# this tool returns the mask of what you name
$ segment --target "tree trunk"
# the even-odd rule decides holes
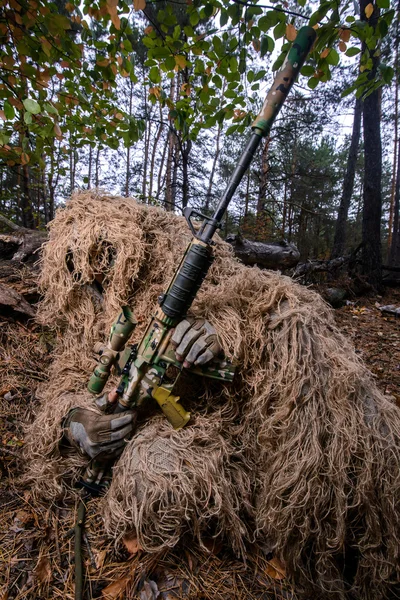
[[[213,160],[213,162],[209,179],[208,186],[204,208],[206,212],[210,209],[210,204],[212,197],[212,188],[217,164],[220,152],[220,140],[222,129],[221,125],[218,126],[216,141],[216,148]]]
[[[97,189],[99,186],[99,171],[100,155],[100,151],[101,149],[100,144],[97,149],[95,163],[95,185]]]
[[[93,150],[91,145],[89,145],[89,153],[88,176],[88,189],[91,189],[92,168],[92,158]]]
[[[182,165],[182,175],[183,179],[182,184],[182,208],[185,208],[187,206],[189,199],[189,176],[188,172],[189,160],[190,153],[192,146],[192,141],[189,139],[181,145]]]
[[[167,211],[173,211],[175,207],[175,200],[173,192],[173,183],[174,163],[175,139],[175,134],[171,125],[168,132],[168,149],[166,171],[166,179],[165,202],[165,207]],[[171,80],[170,95],[170,99],[173,103],[175,97],[176,81],[176,76]]]
[[[380,288],[382,275],[381,238],[380,233],[382,205],[381,187],[382,169],[382,155],[380,125],[381,116],[380,112],[381,104],[381,88],[374,91],[363,100],[364,151],[365,155],[362,236],[362,253],[361,262],[362,274],[366,276],[368,282],[376,288]],[[379,9],[376,5],[370,19],[366,19],[365,10],[370,0],[360,0],[360,10],[362,20],[367,20],[370,26],[376,28],[379,15]],[[370,75],[371,79],[375,77],[379,64],[379,57],[375,55],[375,49],[370,51],[372,58],[372,69]],[[363,52],[367,45],[363,44]]]
[[[125,187],[125,197],[129,197],[130,183],[130,165],[131,147],[129,146],[127,147],[126,164]],[[132,81],[130,81],[130,85],[129,108],[129,116],[132,117],[133,95],[133,91],[134,87]]]
[[[399,0],[397,10],[396,28],[395,45],[396,49],[394,66],[395,74],[395,106],[394,129],[394,146],[393,167],[391,192],[390,208],[388,230],[388,259],[390,263],[392,251],[393,234],[396,230],[394,228],[394,220],[396,201],[396,186],[398,178],[397,158],[397,154],[400,153],[398,134],[398,104],[399,82],[399,32],[400,10],[400,0]]]
[[[22,170],[22,181],[23,183],[21,203],[22,213],[22,222],[24,227],[31,229],[35,228],[34,220],[34,216],[32,208],[32,204],[30,190],[30,175],[28,165],[23,165]]]
[[[164,128],[163,117],[162,109],[160,104],[160,122],[154,142],[152,152],[150,169],[149,180],[149,197],[151,202],[153,195],[154,174],[155,160],[162,132]],[[162,166],[161,164],[160,168],[161,170]]]
[[[344,254],[346,238],[346,230],[349,207],[354,187],[354,182],[356,165],[358,153],[361,124],[362,102],[359,97],[355,104],[353,126],[352,134],[347,163],[346,171],[344,179],[341,199],[338,214],[335,231],[333,246],[331,254],[331,259],[335,258]]]
[[[397,157],[397,174],[395,188],[394,204],[393,225],[393,231],[389,257],[389,266],[396,267],[400,266],[400,225],[399,220],[400,198],[400,152],[398,152]]]
[[[266,191],[268,183],[268,173],[269,169],[268,156],[270,141],[270,136],[268,136],[265,141],[262,147],[261,160],[261,171],[259,187],[259,191],[256,210],[256,239],[261,240],[265,240],[267,235],[267,230],[268,226],[265,211]]]

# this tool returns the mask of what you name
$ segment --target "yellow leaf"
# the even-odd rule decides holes
[[[326,58],[329,54],[330,53],[330,49],[328,48],[326,48],[321,52],[320,57],[322,59]]]
[[[4,121],[6,121],[7,120],[5,114],[3,110],[0,110],[0,118]]]
[[[185,68],[187,64],[186,58],[184,56],[180,55],[176,55],[174,58],[175,58],[175,64],[181,69]]]
[[[123,120],[124,116],[122,113],[118,112],[115,114],[115,118],[119,120]]]
[[[365,10],[365,14],[367,18],[368,19],[369,19],[374,11],[374,7],[372,3],[370,3],[366,6]]]
[[[107,139],[107,134],[105,133],[101,135],[101,137],[105,142]]]
[[[146,1],[144,0],[134,0],[134,3],[133,1],[135,11],[144,10],[144,9],[146,6]]]
[[[129,73],[126,70],[122,69],[121,72],[121,76],[125,78],[129,77]]]
[[[30,156],[26,153],[22,153],[21,156],[21,161],[22,165],[24,165],[28,164],[30,160]]]
[[[130,577],[125,577],[113,582],[106,587],[102,591],[102,597],[108,600],[115,600],[120,597],[124,593],[127,586],[130,581]]]
[[[161,94],[161,89],[158,87],[151,87],[153,88],[149,88],[149,93],[153,95],[157,98],[160,98]]]
[[[149,34],[153,31],[153,27],[151,25],[147,27],[146,27],[144,31],[144,32],[147,36]]]
[[[54,131],[57,138],[60,139],[62,138],[62,133],[59,125],[57,124],[59,123],[55,123],[54,126]]]
[[[109,65],[110,61],[108,58],[104,58],[102,59],[98,59],[96,62],[97,65],[103,67],[107,67]]]
[[[114,16],[114,13],[111,17],[112,22],[114,26],[117,30],[120,30],[121,27],[120,20],[119,16],[115,14]]]
[[[73,12],[75,8],[73,4],[69,2],[68,1],[65,5],[66,10],[69,12]]]
[[[345,29],[340,29],[339,34],[340,39],[344,42],[348,42],[350,39],[350,33],[351,35],[350,29],[344,28]]]
[[[135,555],[136,554],[142,549],[138,540],[135,533],[131,532],[124,536],[122,540],[127,550],[131,555]]]
[[[297,33],[296,29],[293,24],[288,24],[286,27],[286,33],[285,31],[286,38],[290,41],[294,41],[297,35]]]
[[[345,52],[347,50],[347,46],[345,42],[341,41],[340,43],[339,41],[339,49],[341,52]]]

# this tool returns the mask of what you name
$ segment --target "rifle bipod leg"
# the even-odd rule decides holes
[[[75,572],[75,600],[83,600],[84,579],[83,572],[83,562],[82,547],[83,531],[86,508],[85,499],[81,498],[79,501],[74,531],[75,532],[74,541],[74,550]]]

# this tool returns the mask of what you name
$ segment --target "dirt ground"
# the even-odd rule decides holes
[[[50,332],[34,324],[31,318],[2,310],[0,314],[0,531],[0,600],[9,600],[62,598],[66,600],[74,597],[74,564],[72,528],[74,523],[76,506],[60,501],[57,505],[45,506],[36,504],[20,478],[23,468],[21,453],[24,442],[24,424],[34,417],[36,387],[45,381],[54,341]],[[144,600],[181,598],[213,599],[236,598],[277,598],[294,599],[295,595],[285,581],[284,567],[272,558],[252,551],[247,566],[233,558],[226,549],[210,544],[210,554],[200,553],[188,544],[167,555],[143,555],[134,540],[126,540],[116,547],[112,541],[105,538],[96,509],[97,499],[89,502],[84,551],[86,576],[89,583],[86,598],[140,598]],[[388,288],[383,296],[372,295],[356,299],[351,303],[335,311],[335,317],[342,331],[352,339],[357,351],[370,368],[382,391],[394,397],[400,406],[400,318],[380,313],[378,306],[393,304],[400,307],[400,290]],[[28,272],[16,273],[13,280],[8,271],[7,281],[29,301],[35,300],[35,281]]]
[[[395,305],[400,308],[400,289],[388,288],[383,295],[372,295],[356,299],[354,303],[335,310],[336,320],[342,331],[351,338],[357,351],[373,374],[380,389],[386,394],[394,397],[400,406],[400,318],[381,312],[377,306]]]

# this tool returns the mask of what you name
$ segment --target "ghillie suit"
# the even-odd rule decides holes
[[[400,410],[380,393],[346,338],[336,329],[331,311],[318,295],[277,273],[246,267],[236,261],[228,244],[217,240],[215,261],[191,311],[214,324],[227,356],[239,360],[239,373],[234,383],[226,387],[188,376],[179,396],[194,416],[193,424],[176,433],[160,414],[144,422],[119,459],[110,488],[101,507],[107,531],[117,537],[134,528],[142,547],[149,552],[174,545],[184,532],[197,536],[222,536],[236,552],[244,554],[246,542],[256,540],[282,560],[300,596],[373,599],[393,597],[399,576],[400,520]],[[43,386],[41,407],[28,435],[29,475],[37,495],[54,498],[67,492],[66,482],[77,480],[82,459],[60,456],[61,419],[72,406],[89,406],[93,401],[84,389],[94,365],[92,344],[104,338],[121,305],[131,306],[139,323],[134,336],[140,336],[159,293],[164,290],[187,243],[188,233],[184,220],[159,209],[136,204],[133,200],[90,191],[74,195],[50,226],[50,239],[44,251],[41,284],[45,295],[39,311],[41,321],[53,326],[60,337],[49,383]]]

